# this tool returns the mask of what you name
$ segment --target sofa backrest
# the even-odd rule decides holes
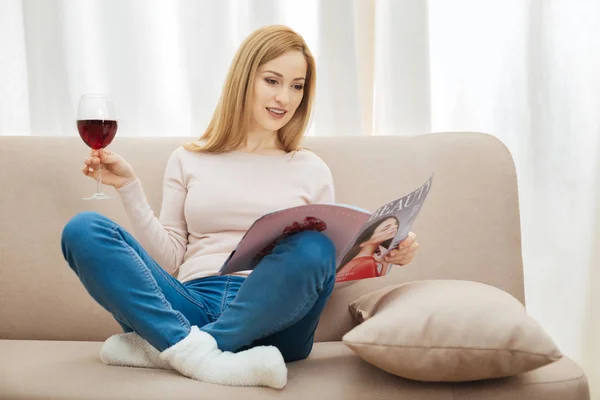
[[[520,229],[516,177],[512,158],[503,144],[490,135],[475,133],[441,133],[406,137],[306,137],[304,145],[323,157],[333,172],[338,202],[357,205],[372,211],[384,203],[400,197],[417,188],[435,171],[435,176],[430,193],[413,228],[421,245],[418,256],[410,266],[396,268],[386,277],[338,285],[321,319],[316,336],[317,341],[337,340],[354,325],[347,304],[362,295],[385,286],[421,279],[460,279],[478,281],[502,288],[524,303]],[[77,213],[88,209],[103,213],[129,229],[130,225],[119,201],[92,202],[81,200],[95,191],[95,182],[79,173],[89,151],[78,137],[0,137],[0,302],[0,339],[103,340],[120,329],[112,317],[92,300],[62,258],[60,243],[62,226]],[[117,138],[110,148],[124,156],[135,168],[144,185],[149,201],[156,212],[160,209],[163,171],[170,153],[189,138]]]

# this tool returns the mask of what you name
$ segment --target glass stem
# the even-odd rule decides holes
[[[103,194],[102,179],[101,177],[102,173],[102,165],[99,165],[98,173],[97,186],[97,193],[99,194]]]

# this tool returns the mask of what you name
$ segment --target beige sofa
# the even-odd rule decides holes
[[[385,277],[337,287],[322,317],[314,349],[309,359],[289,364],[289,382],[285,389],[223,387],[190,380],[172,371],[103,366],[99,358],[100,342],[120,329],[109,315],[91,300],[60,255],[61,227],[75,214],[86,209],[101,212],[130,228],[119,199],[106,202],[89,202],[80,199],[96,190],[94,182],[78,172],[88,151],[80,138],[0,137],[0,335],[0,399],[271,399],[485,399],[570,400],[589,399],[588,383],[582,370],[567,357],[544,367],[515,377],[468,383],[425,383],[401,379],[366,363],[340,342],[342,335],[354,326],[347,305],[362,294],[393,284],[431,278],[472,280],[494,285],[524,301],[518,198],[514,164],[506,148],[492,136],[474,133],[445,133],[406,137],[346,137],[306,138],[305,145],[323,157],[333,171],[339,202],[355,204],[370,210],[415,188],[435,170],[436,180],[414,228],[421,244],[420,253],[414,263]],[[161,178],[168,155],[186,138],[117,138],[111,148],[125,156],[135,167],[144,184],[152,207],[158,211],[161,198]]]

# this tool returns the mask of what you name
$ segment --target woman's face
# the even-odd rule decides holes
[[[398,221],[394,218],[388,218],[381,223],[374,231],[369,242],[372,243],[381,243],[394,237],[398,231]]]
[[[251,130],[277,131],[290,121],[303,98],[307,64],[306,59],[301,51],[290,51],[266,63],[259,67],[254,84],[254,94],[251,105],[254,126]]]

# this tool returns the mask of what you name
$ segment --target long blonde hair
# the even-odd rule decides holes
[[[303,38],[297,33],[288,27],[280,25],[273,25],[258,29],[248,36],[243,42],[236,53],[228,72],[219,102],[208,127],[202,136],[196,141],[183,145],[187,150],[219,153],[234,150],[244,143],[247,128],[251,120],[250,103],[253,97],[255,77],[260,66],[280,56],[289,51],[300,51],[304,54],[307,64],[307,70],[303,96],[301,102],[290,121],[278,131],[278,139],[286,152],[297,150],[309,120],[314,98],[316,78],[316,71],[314,58]]]

